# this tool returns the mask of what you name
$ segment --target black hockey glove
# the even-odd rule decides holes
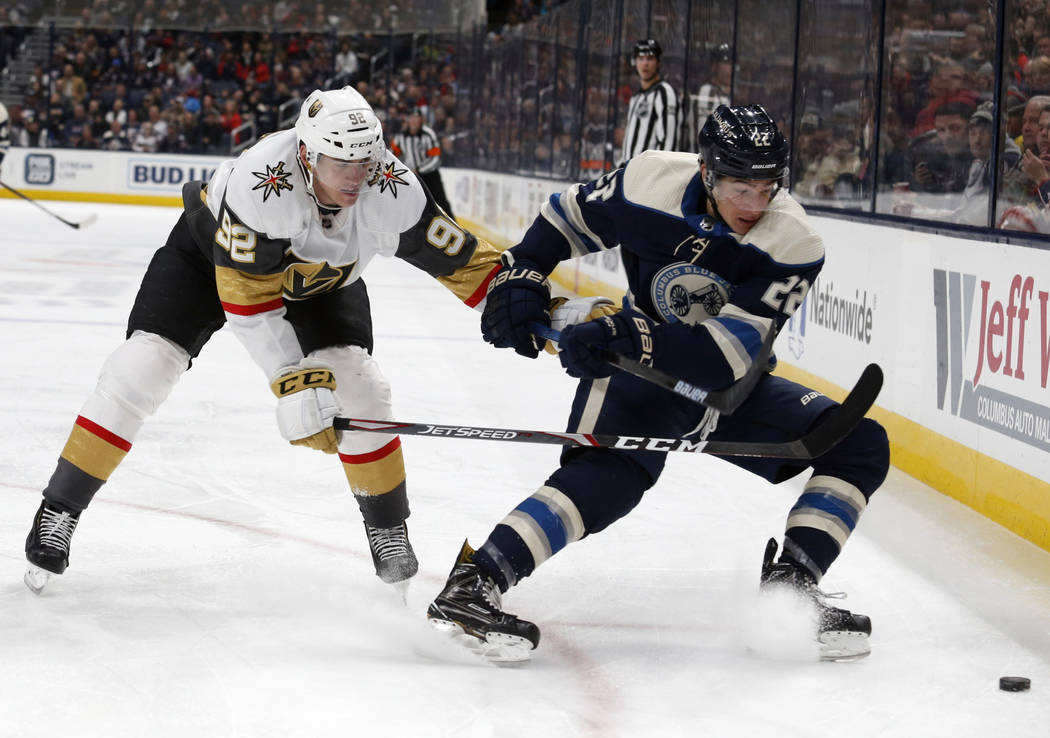
[[[561,363],[569,375],[578,378],[597,378],[609,376],[613,368],[601,355],[604,349],[652,366],[655,346],[653,335],[654,321],[631,309],[616,314],[566,327],[562,330],[559,341]]]
[[[550,326],[550,316],[548,310],[550,302],[550,288],[545,274],[533,263],[525,259],[517,259],[509,252],[504,252],[501,258],[504,264],[489,285],[485,308],[481,317],[482,335],[485,341],[499,348],[513,348],[518,354],[535,359],[545,344],[545,339],[534,336],[528,328],[529,323],[536,322],[546,326]]]

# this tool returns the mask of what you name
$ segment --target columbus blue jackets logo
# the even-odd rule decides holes
[[[380,167],[371,181],[369,182],[370,186],[374,186],[378,185],[382,194],[389,189],[396,199],[398,192],[397,188],[399,185],[409,187],[409,182],[400,176],[408,172],[407,168],[395,168],[395,162],[389,162],[384,167]]]
[[[260,180],[251,190],[263,190],[263,202],[266,202],[271,193],[279,197],[282,190],[292,191],[293,185],[287,181],[291,176],[291,172],[284,172],[285,162],[280,160],[275,168],[267,163],[265,172],[252,172],[253,176]]]
[[[720,313],[732,293],[732,285],[716,273],[689,263],[674,263],[660,270],[653,278],[651,285],[653,303],[667,322],[680,321],[687,324],[695,325]]]

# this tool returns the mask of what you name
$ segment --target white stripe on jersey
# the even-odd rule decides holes
[[[436,170],[440,164],[440,154],[433,156],[428,156],[427,152],[432,149],[440,149],[440,144],[437,136],[433,129],[425,125],[421,127],[419,133],[413,135],[403,131],[394,136],[394,144],[402,150],[399,159],[411,169],[420,173],[426,173]]]
[[[625,130],[625,137],[621,162],[625,162],[643,151],[651,149],[672,150],[676,148],[678,109],[678,100],[674,89],[665,81],[661,80],[648,89],[635,93],[630,99]]]

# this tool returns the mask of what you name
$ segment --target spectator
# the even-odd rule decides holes
[[[961,64],[950,62],[941,65],[936,68],[931,78],[928,89],[928,102],[918,113],[912,131],[912,136],[917,137],[933,129],[935,112],[948,102],[964,102],[975,108],[978,97],[977,93],[967,87],[967,72]],[[963,121],[963,130],[967,121]]]
[[[1022,150],[1031,149],[1037,149],[1037,141],[1039,129],[1039,120],[1043,111],[1050,103],[1050,95],[1040,95],[1031,98],[1025,103],[1021,123],[1021,136],[1015,141]]]
[[[216,111],[212,108],[204,113],[204,119],[197,128],[196,135],[196,143],[204,153],[213,154],[229,153],[229,145],[223,139],[227,135]]]
[[[675,91],[660,75],[661,46],[655,39],[639,40],[634,46],[632,60],[640,80],[640,90],[630,98],[624,136],[624,143],[619,165],[645,150],[653,149],[666,150],[675,150],[677,141],[678,101]]]
[[[165,135],[159,140],[157,148],[158,152],[175,154],[188,153],[190,149],[185,137],[179,129],[177,125],[171,124],[166,127]]]
[[[908,201],[895,204],[895,212],[930,219],[937,219],[960,224],[978,226],[988,225],[991,186],[994,173],[991,169],[990,162],[993,141],[994,105],[990,102],[982,103],[969,119],[967,127],[968,144],[972,158],[967,181],[960,200],[956,207],[949,209],[921,208]],[[1017,180],[1019,163],[1021,159],[1021,153],[1014,142],[1006,138],[1002,149],[1000,165],[1003,172],[1004,190],[1009,183]],[[1046,123],[1050,129],[1050,112]]]
[[[914,139],[909,146],[912,173],[911,190],[917,192],[944,193],[961,193],[967,184],[972,159],[967,131],[970,117],[976,111],[974,106],[962,101],[945,102],[934,112],[933,121],[934,129]]]
[[[103,134],[101,142],[101,148],[113,151],[125,151],[130,149],[130,144],[122,125],[118,119],[113,119],[110,123],[109,129]]]
[[[157,152],[159,141],[151,123],[147,120],[141,126],[131,145],[132,150],[138,152]]]

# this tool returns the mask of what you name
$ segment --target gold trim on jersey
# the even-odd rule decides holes
[[[250,274],[233,268],[216,265],[215,270],[218,296],[223,303],[251,306],[270,302],[281,297],[284,277],[283,273],[260,275]]]
[[[476,246],[469,262],[455,271],[451,275],[435,277],[438,281],[464,302],[473,296],[492,273],[492,269],[500,264],[500,250],[484,239],[476,238]]]

